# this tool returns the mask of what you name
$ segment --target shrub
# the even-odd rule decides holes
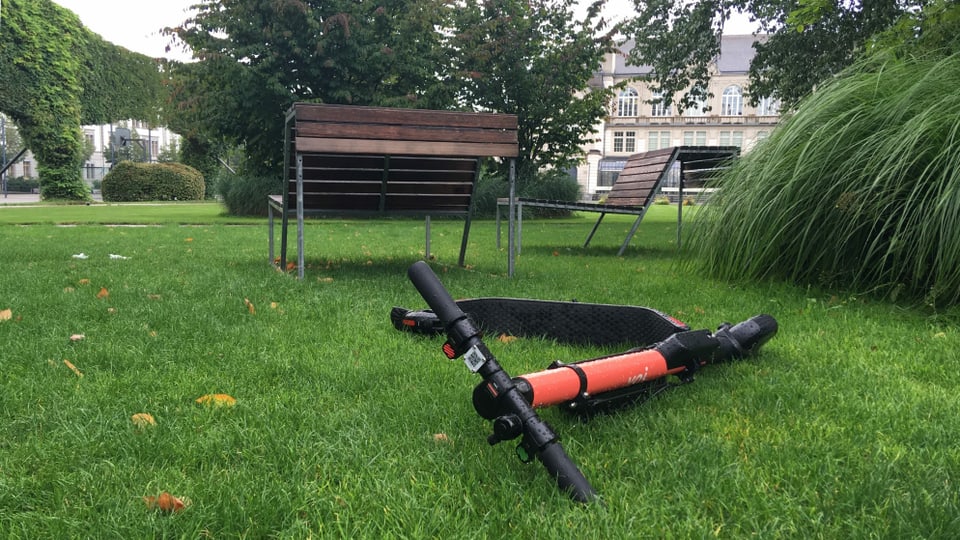
[[[204,196],[204,182],[201,173],[192,167],[177,163],[136,163],[128,161],[122,161],[114,166],[102,180],[101,190],[103,201],[118,202],[172,200],[202,200]]]
[[[34,178],[16,177],[18,178],[7,178],[7,190],[11,192],[21,192],[28,193],[39,189],[39,180]]]
[[[239,216],[267,216],[267,196],[282,192],[282,182],[278,179],[246,174],[233,174],[224,168],[219,171],[216,182],[217,190],[230,215]]]
[[[553,169],[538,173],[534,182],[530,183],[523,187],[521,196],[530,198],[571,202],[576,202],[580,196],[580,187],[576,180],[566,172]],[[546,217],[559,217],[568,216],[571,212],[567,210],[544,208],[531,208],[532,213],[537,216]]]
[[[473,205],[473,211],[475,216],[479,216],[490,217],[495,215],[496,209],[496,202],[498,198],[506,198],[509,194],[509,185],[507,179],[498,175],[482,173],[474,194]]]

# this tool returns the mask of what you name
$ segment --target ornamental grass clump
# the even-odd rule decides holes
[[[698,214],[696,238],[690,243],[707,272],[721,278],[787,278],[802,283],[888,294],[895,298],[903,294],[937,305],[951,305],[960,302],[960,92],[960,54],[946,57],[897,59],[877,56],[862,62],[809,97],[770,137],[745,156],[717,182],[721,192]]]

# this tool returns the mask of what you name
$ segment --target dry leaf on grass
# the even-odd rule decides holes
[[[180,498],[176,497],[165,491],[157,497],[149,496],[142,497],[149,509],[157,509],[164,512],[171,513],[179,512],[187,506],[188,502]]]
[[[0,312],[0,321],[4,321],[11,320],[12,318],[12,310],[8,308],[1,311]]]
[[[99,292],[98,292],[96,296],[98,299],[102,299],[110,297],[109,296],[109,292],[106,288],[102,287],[101,288]]]
[[[75,342],[85,339],[85,335],[83,334],[74,334],[69,337],[70,341]]]
[[[64,359],[63,362],[70,370],[72,370],[77,377],[82,378],[83,374],[73,363],[66,359]]]
[[[236,404],[236,399],[230,395],[221,393],[219,394],[206,394],[194,400],[199,404],[211,406],[222,406],[231,407]]]
[[[256,310],[254,304],[251,302],[246,298],[244,298],[244,303],[248,310],[250,314],[255,314]]]
[[[510,343],[516,340],[518,338],[515,336],[504,334],[502,334],[497,338],[500,342],[505,343]]]
[[[136,413],[131,416],[131,420],[135,426],[142,429],[147,427],[156,425],[156,421],[152,415],[148,413]]]

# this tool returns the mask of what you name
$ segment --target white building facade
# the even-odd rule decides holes
[[[83,179],[90,183],[101,179],[109,171],[112,161],[122,158],[116,154],[121,150],[119,135],[125,134],[126,143],[141,161],[157,162],[164,153],[175,153],[180,147],[180,136],[164,127],[151,127],[145,123],[137,120],[129,120],[111,124],[82,126],[81,130],[86,143],[94,152],[81,166]],[[6,178],[38,178],[36,159],[29,149],[21,160],[9,168],[5,174]],[[7,160],[16,157],[7,152]],[[6,128],[10,129],[9,121]]]
[[[649,75],[651,68],[626,64],[626,54],[632,47],[633,41],[621,46],[622,54],[608,54],[592,84],[608,88],[626,81],[626,85],[613,100],[610,106],[610,114],[595,127],[596,141],[584,148],[586,159],[577,169],[576,176],[586,199],[597,199],[609,191],[630,155],[671,146],[738,146],[746,153],[758,141],[767,137],[779,121],[778,103],[770,99],[762,99],[756,107],[749,105],[750,97],[747,93],[749,64],[755,52],[751,45],[764,36],[722,36],[720,55],[712,65],[709,92],[713,97],[693,109],[679,110],[675,103],[666,107],[649,85],[636,78]]]

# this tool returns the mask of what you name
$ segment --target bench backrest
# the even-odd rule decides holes
[[[666,179],[675,163],[679,162],[681,177],[702,179],[722,169],[728,160],[738,155],[739,149],[735,147],[714,147],[682,146],[662,149],[631,155],[606,198],[605,204],[610,205],[643,207],[651,203],[658,190]]]
[[[285,206],[290,207],[296,199],[298,159],[301,163],[304,207],[306,212],[429,214],[467,215],[476,184],[480,157],[517,157],[517,117],[513,115],[297,103],[287,115],[287,156],[288,170]]]

